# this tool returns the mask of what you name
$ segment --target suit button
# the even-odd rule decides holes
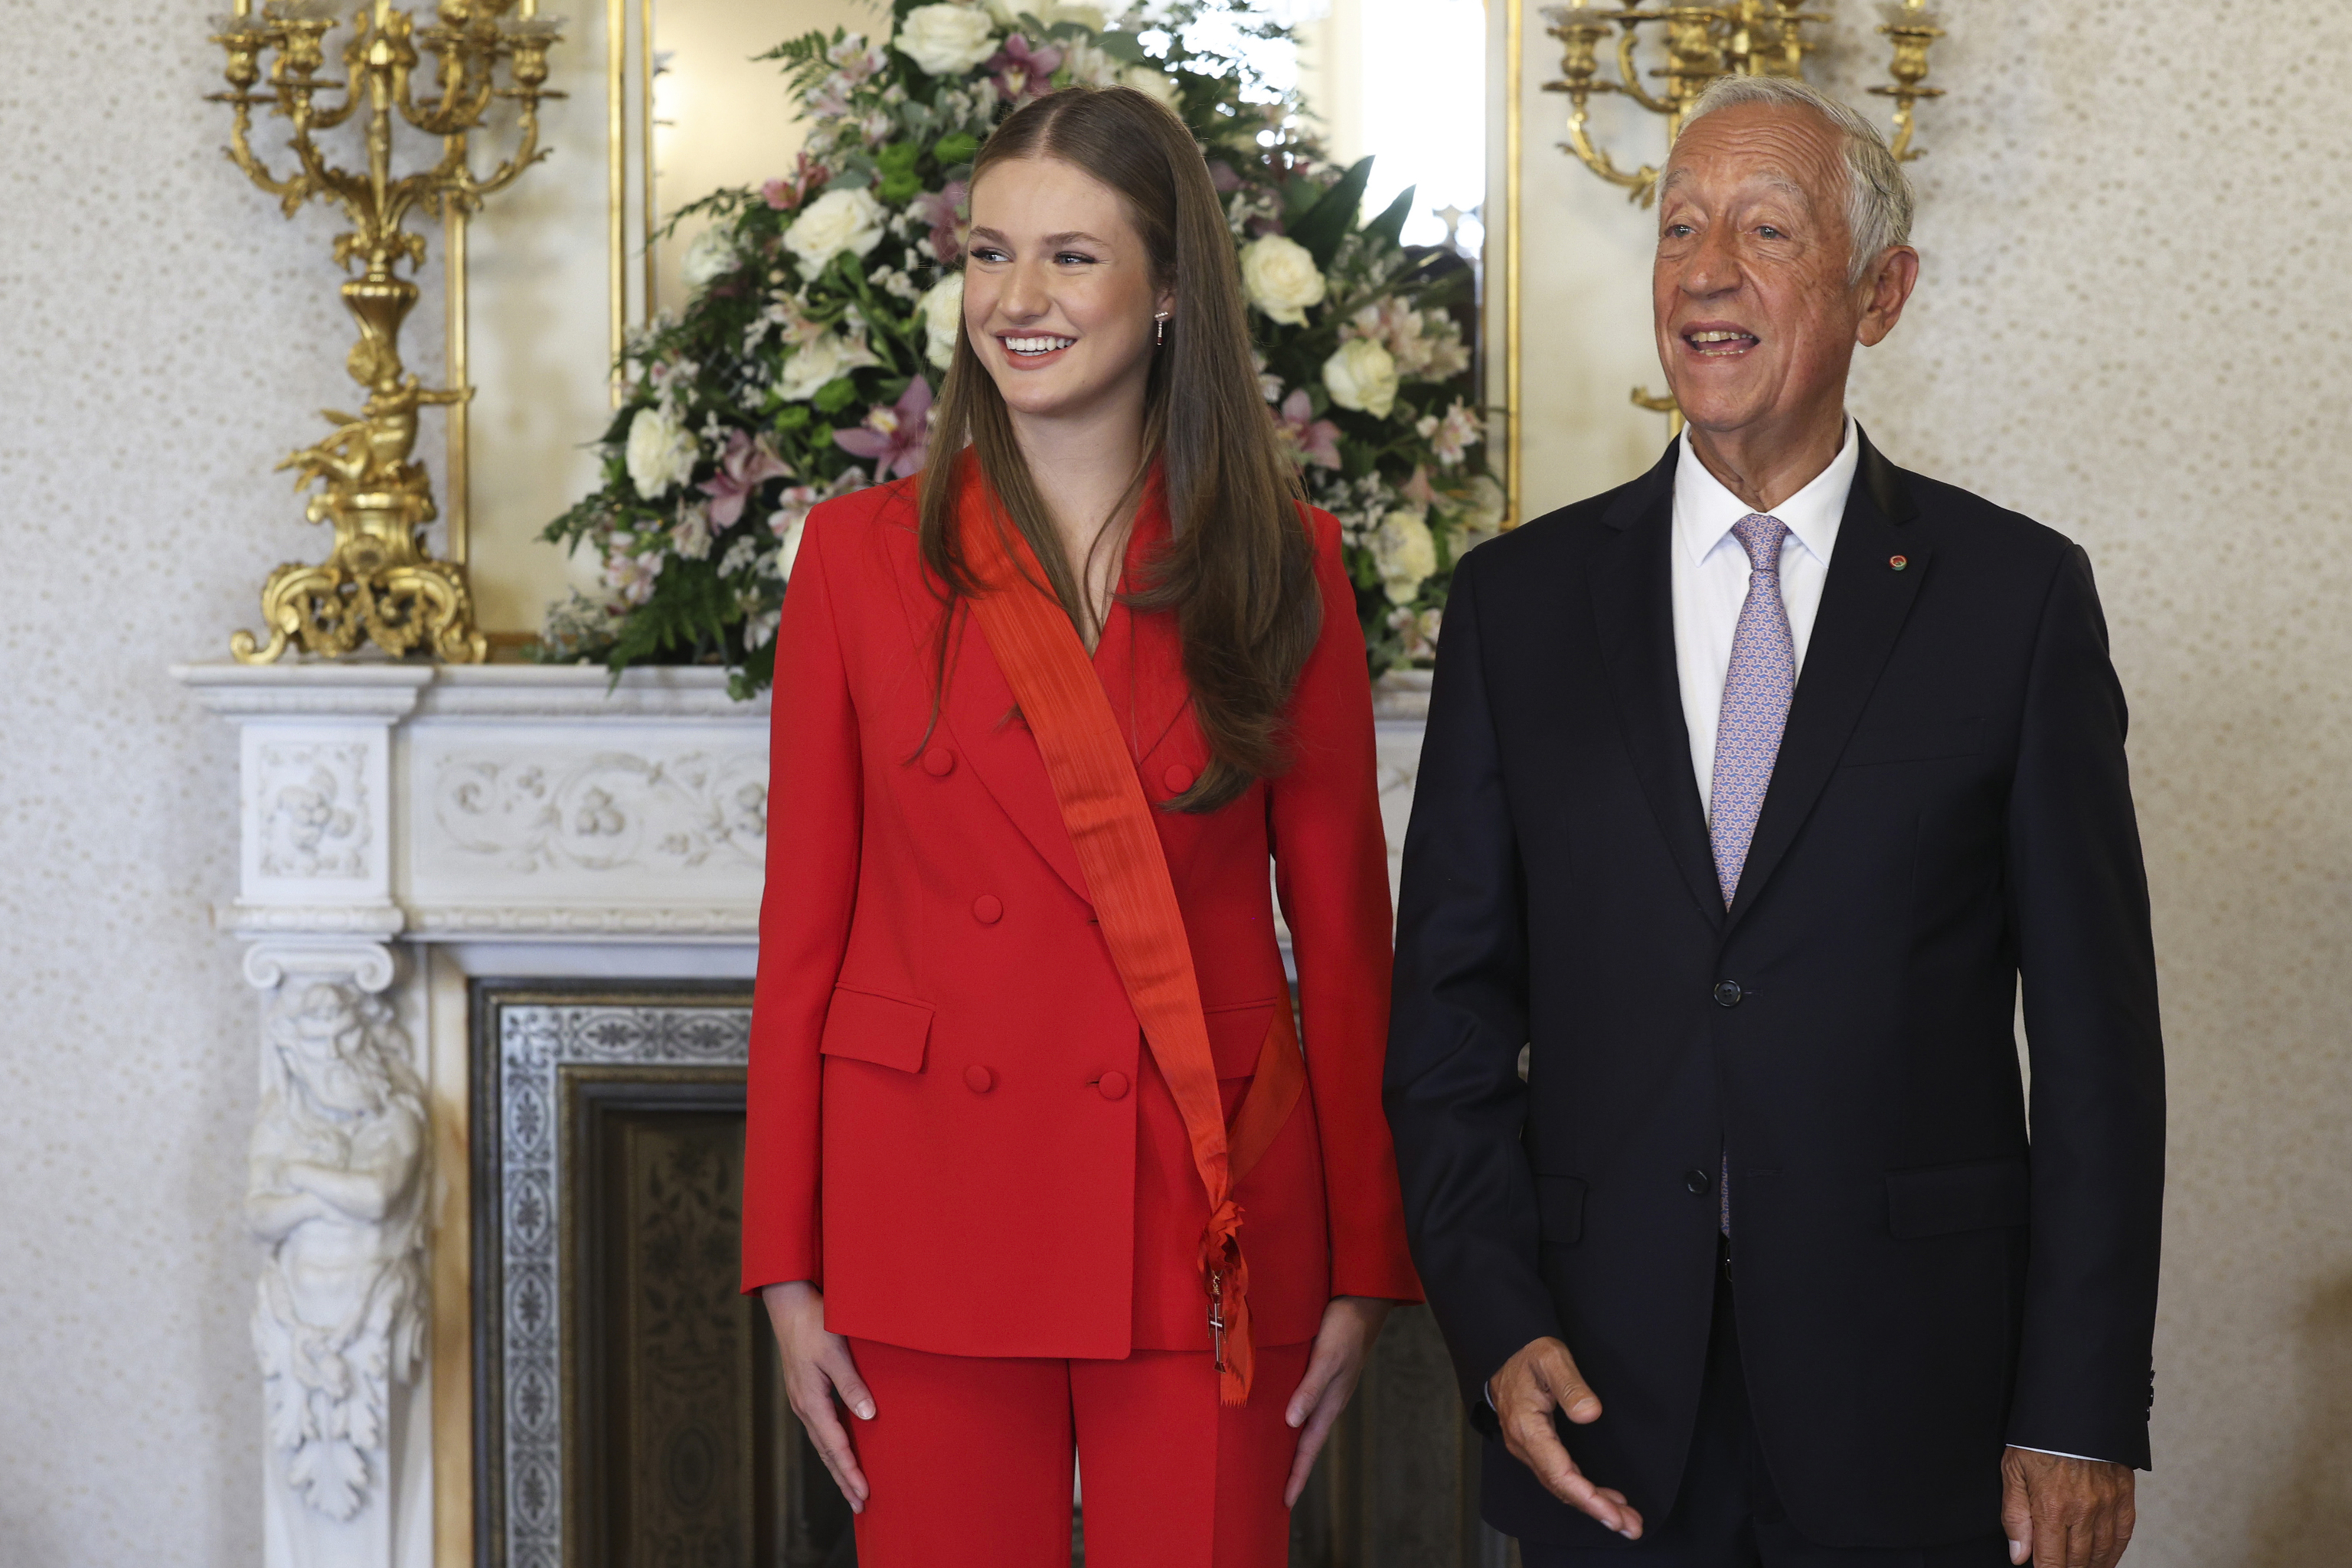
[[[944,778],[954,770],[955,759],[952,752],[941,748],[933,748],[927,751],[922,757],[922,766],[932,777]]]
[[[1712,1184],[1710,1177],[1703,1170],[1694,1169],[1685,1173],[1684,1181],[1686,1190],[1695,1194],[1703,1194],[1709,1191]]]
[[[994,924],[1003,917],[1003,907],[1001,901],[993,896],[984,895],[975,900],[972,906],[972,914],[976,920],[984,924]]]
[[[966,1068],[963,1077],[968,1089],[977,1094],[985,1094],[992,1089],[995,1080],[992,1070],[985,1066],[975,1064]]]
[[[1164,772],[1163,780],[1165,786],[1171,795],[1180,795],[1191,787],[1194,782],[1195,776],[1191,771],[1180,765],[1172,765]]]
[[[1713,998],[1717,1005],[1726,1008],[1737,1007],[1743,998],[1744,994],[1741,986],[1734,981],[1725,980],[1717,984],[1712,990]]]
[[[1098,1089],[1106,1100],[1115,1101],[1124,1099],[1130,1086],[1129,1077],[1117,1069],[1105,1073],[1097,1081]]]

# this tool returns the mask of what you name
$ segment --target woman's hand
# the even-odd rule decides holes
[[[1307,1483],[1315,1462],[1360,1381],[1367,1357],[1393,1303],[1375,1297],[1336,1297],[1328,1304],[1303,1380],[1290,1400],[1286,1417],[1291,1426],[1301,1430],[1294,1465],[1285,1491],[1285,1507],[1294,1507]]]
[[[808,1280],[770,1285],[761,1291],[782,1353],[788,1402],[854,1512],[862,1513],[870,1491],[835,1404],[835,1395],[861,1420],[873,1420],[877,1405],[856,1371],[847,1340],[824,1330],[823,1295]]]

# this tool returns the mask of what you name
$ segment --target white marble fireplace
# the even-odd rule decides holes
[[[173,672],[211,711],[239,727],[240,883],[216,921],[243,942],[243,974],[259,994],[262,1108],[255,1132],[247,1216],[266,1248],[252,1310],[267,1423],[265,1507],[269,1568],[454,1568],[536,1558],[507,1548],[514,1497],[501,1479],[488,1509],[477,1463],[477,1401],[507,1399],[502,1359],[480,1357],[470,1223],[477,1124],[497,1129],[499,1107],[476,1104],[480,1062],[473,982],[747,982],[752,974],[766,838],[767,703],[732,701],[716,668],[634,669],[615,683],[598,668],[357,663],[180,666]],[[1382,683],[1379,745],[1391,855],[1400,842],[1418,759],[1425,679]]]

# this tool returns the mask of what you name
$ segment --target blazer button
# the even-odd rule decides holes
[[[985,1066],[975,1064],[966,1068],[963,1077],[968,1089],[977,1094],[985,1094],[992,1089],[995,1080],[992,1070]]]
[[[1735,981],[1727,980],[1717,983],[1712,991],[1713,998],[1717,1005],[1726,1008],[1737,1007],[1740,1003],[1744,994],[1742,987]]]
[[[1191,771],[1180,765],[1171,765],[1163,773],[1163,783],[1171,795],[1180,795],[1191,787],[1194,782],[1195,776]]]
[[[1097,1081],[1098,1089],[1106,1100],[1115,1101],[1124,1099],[1130,1086],[1129,1077],[1117,1069],[1105,1073]]]
[[[1695,1194],[1703,1194],[1709,1191],[1712,1184],[1710,1177],[1704,1171],[1694,1169],[1685,1173],[1684,1181],[1686,1190]]]
[[[984,895],[975,900],[972,906],[972,914],[981,923],[993,925],[1003,917],[1003,907],[1001,901],[993,896]]]
[[[933,748],[927,751],[922,757],[922,767],[933,777],[943,778],[949,775],[955,768],[955,757],[951,752],[940,748]]]

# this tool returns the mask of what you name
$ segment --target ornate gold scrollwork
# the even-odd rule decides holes
[[[479,662],[487,654],[460,567],[428,555],[423,532],[438,515],[427,473],[413,458],[423,407],[466,402],[470,389],[427,389],[403,366],[397,340],[419,291],[393,268],[423,260],[425,240],[403,226],[414,211],[470,213],[540,159],[538,104],[547,97],[547,51],[561,39],[557,23],[536,16],[536,0],[440,0],[436,21],[422,27],[386,0],[364,0],[341,54],[349,82],[321,81],[326,35],[339,24],[335,0],[271,0],[256,15],[252,0],[239,0],[213,38],[226,50],[229,91],[208,96],[234,109],[230,158],[290,216],[314,197],[338,205],[352,226],[332,242],[336,263],[362,269],[340,290],[359,331],[345,365],[368,395],[358,415],[324,411],[334,431],[278,465],[297,471],[297,489],[320,488],[307,503],[310,521],[333,522],[336,542],[325,563],[280,565],[261,594],[267,643],[242,630],[231,637],[232,653],[244,663],[270,663],[292,647],[329,658],[352,654],[364,639],[395,657],[421,647],[446,662]],[[499,100],[519,106],[519,147],[488,177],[472,174],[468,140]],[[291,122],[295,170],[274,174],[250,146],[255,107]],[[436,163],[404,177],[392,174],[394,118],[443,142]],[[365,169],[352,172],[328,163],[316,140],[364,109]],[[436,92],[417,97],[413,75],[429,53]],[[341,102],[322,103],[319,95],[339,90]]]

